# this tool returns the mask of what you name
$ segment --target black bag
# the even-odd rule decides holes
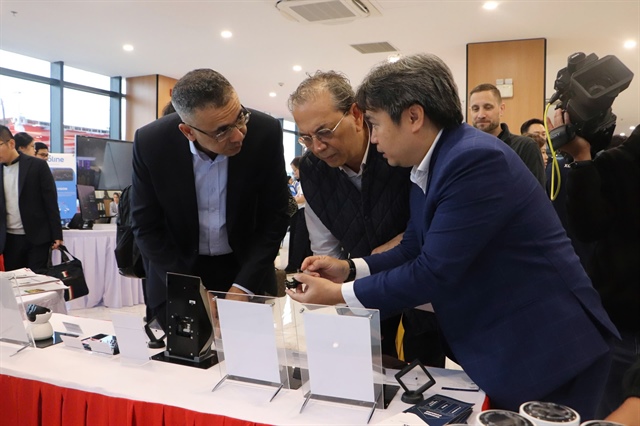
[[[116,261],[120,275],[132,278],[145,278],[145,273],[142,258],[134,237],[131,227],[130,206],[131,184],[122,191],[120,197],[119,210],[117,218],[116,247],[114,251]]]
[[[57,278],[62,281],[65,285],[69,287],[64,294],[65,302],[79,297],[86,296],[89,292],[85,279],[81,261],[72,255],[63,244],[59,248],[61,255],[61,263],[57,265],[52,265],[52,249],[49,250],[49,257],[46,270],[37,272],[41,274]]]

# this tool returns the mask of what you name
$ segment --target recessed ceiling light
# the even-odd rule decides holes
[[[133,45],[129,44],[125,44],[124,46],[123,44],[123,50],[130,52],[134,50],[134,49]]]
[[[488,1],[483,4],[483,8],[486,10],[493,10],[497,8],[498,4],[498,2],[494,1]]]
[[[623,132],[624,133],[620,133],[619,135],[624,137],[625,136],[627,135]]]
[[[294,65],[292,69],[294,70],[292,71],[298,72],[302,70],[302,67],[299,65]]]
[[[628,49],[632,49],[632,48],[636,47],[637,44],[635,40],[628,40],[624,42],[624,47]]]
[[[232,36],[232,32],[227,30],[225,30],[221,32],[221,37],[226,38],[231,38]]]
[[[389,55],[387,59],[389,61],[387,62],[393,63],[398,62],[396,61],[400,60],[401,56],[400,54],[391,54],[393,55]]]
[[[629,129],[633,131],[635,128],[635,126],[630,126],[630,128]]]
[[[276,97],[277,94],[274,92],[270,92],[269,95],[271,97]]]

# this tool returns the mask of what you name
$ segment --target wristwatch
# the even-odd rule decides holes
[[[355,280],[356,276],[356,270],[355,263],[350,259],[346,259],[349,265],[349,273],[347,277],[346,282],[350,282]]]

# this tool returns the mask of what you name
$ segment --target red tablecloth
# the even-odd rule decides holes
[[[0,374],[0,424],[5,425],[34,425],[55,426],[59,425],[82,426],[99,426],[103,425],[126,426],[152,425],[157,426],[209,426],[213,425],[232,426],[258,426],[262,424],[216,415],[202,413],[166,405],[105,396],[104,395],[60,387],[37,381],[23,379]]]

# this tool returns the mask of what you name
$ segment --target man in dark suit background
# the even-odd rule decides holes
[[[585,420],[593,418],[609,370],[611,339],[618,335],[578,259],[542,187],[511,148],[493,136],[464,124],[460,100],[449,68],[434,55],[414,55],[372,70],[358,90],[357,100],[372,127],[371,140],[393,166],[412,166],[411,217],[401,244],[386,252],[350,261],[315,256],[306,259],[301,267],[326,278],[300,274],[295,277],[308,286],[287,293],[300,302],[332,304],[347,302],[349,306],[380,309],[381,317],[430,301],[454,358],[489,397],[493,407],[517,411],[521,403],[532,400],[552,401],[575,408]],[[354,272],[356,281],[338,285]]]
[[[163,117],[139,129],[135,134],[131,207],[132,225],[138,246],[145,260],[147,305],[163,324],[166,317],[166,272],[172,272],[200,276],[208,290],[229,292],[231,297],[243,299],[249,294],[276,294],[274,261],[288,224],[287,210],[289,195],[284,163],[281,126],[277,120],[260,112],[246,109],[241,103],[233,87],[222,75],[210,69],[199,69],[188,73],[176,83],[172,93],[172,103],[177,112]]]
[[[46,269],[50,247],[56,249],[62,244],[62,230],[57,198],[57,193],[54,180],[47,162],[35,157],[17,152],[15,145],[15,141],[9,129],[2,125],[0,129],[0,161],[2,170],[0,174],[0,253],[4,254],[5,270],[11,270],[27,267],[33,270]]]

